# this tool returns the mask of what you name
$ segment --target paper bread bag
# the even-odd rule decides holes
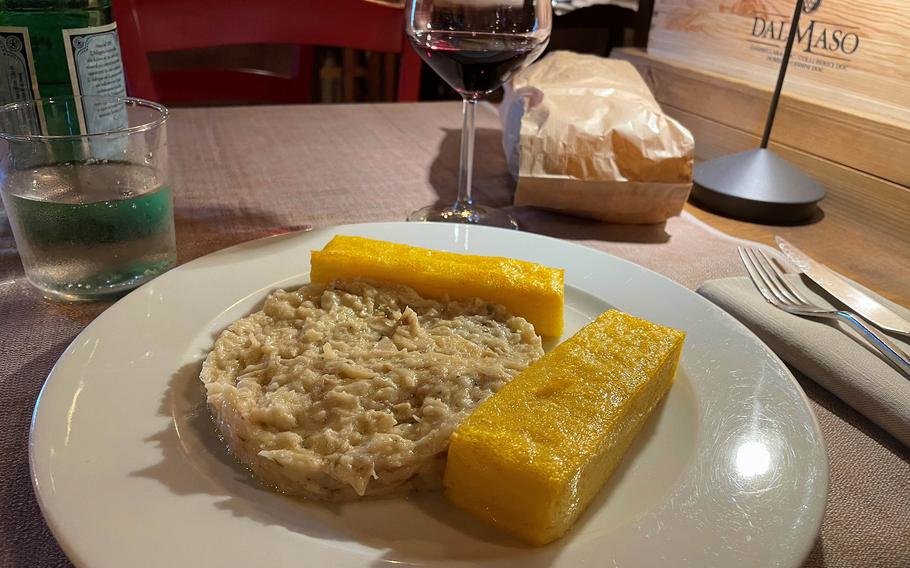
[[[510,171],[518,179],[514,205],[531,205],[609,222],[640,224],[658,223],[680,213],[691,189],[694,152],[692,135],[677,122],[664,114],[635,68],[628,62],[566,52],[554,52],[515,76],[507,87],[500,109],[503,128],[503,144]]]

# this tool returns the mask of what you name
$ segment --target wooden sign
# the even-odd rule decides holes
[[[805,0],[783,92],[854,112],[910,127],[910,3],[906,0]],[[672,59],[709,71],[773,87],[790,26],[796,0],[656,0],[647,53],[666,59]]]

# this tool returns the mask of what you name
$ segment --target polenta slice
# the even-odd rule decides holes
[[[560,337],[563,327],[564,271],[533,263],[507,258],[450,253],[365,238],[338,235],[320,251],[313,251],[311,255],[311,281],[319,283],[327,283],[335,280],[357,278],[393,282],[409,286],[423,296],[438,299],[445,297],[456,300],[478,297],[490,302],[503,305],[512,313],[529,321],[541,336]]]
[[[604,484],[635,437],[673,381],[683,347],[684,333],[611,309],[522,372],[504,388],[481,404],[451,436],[444,482],[447,497],[459,507],[531,544],[542,545],[559,538],[569,529]]]

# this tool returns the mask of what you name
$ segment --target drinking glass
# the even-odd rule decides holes
[[[17,102],[0,107],[0,192],[28,280],[49,299],[65,301],[108,300],[120,295],[176,265],[173,204],[168,165],[165,124],[168,112],[164,106],[138,99],[96,96],[73,97],[69,96]]]
[[[419,56],[463,97],[463,118],[457,200],[450,206],[428,206],[409,215],[411,221],[441,221],[489,225],[518,229],[518,223],[507,213],[498,209],[475,204],[471,194],[474,145],[475,115],[478,100],[497,89],[515,73],[535,60],[546,47],[551,31],[552,9],[550,0],[407,0],[405,13],[407,37]]]

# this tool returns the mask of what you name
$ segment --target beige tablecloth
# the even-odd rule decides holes
[[[169,123],[170,154],[176,180],[178,253],[182,262],[241,241],[307,226],[403,219],[412,209],[438,200],[449,201],[455,195],[460,121],[459,105],[451,103],[422,104],[200,109],[174,110]],[[27,452],[29,419],[43,379],[67,345],[106,305],[65,306],[41,300],[26,284],[7,222],[0,220],[0,567],[65,566],[69,564],[44,523],[30,485]],[[910,453],[883,432],[805,378],[799,378],[821,423],[829,453],[831,480],[827,511],[820,538],[806,565],[810,566],[910,566]],[[517,210],[523,229],[574,241],[630,259],[694,288],[706,280],[743,273],[735,253],[735,242],[687,216],[669,221],[665,227],[632,227],[610,226],[533,210]],[[485,204],[508,205],[512,183],[505,169],[496,114],[482,107],[477,120],[476,198]]]

